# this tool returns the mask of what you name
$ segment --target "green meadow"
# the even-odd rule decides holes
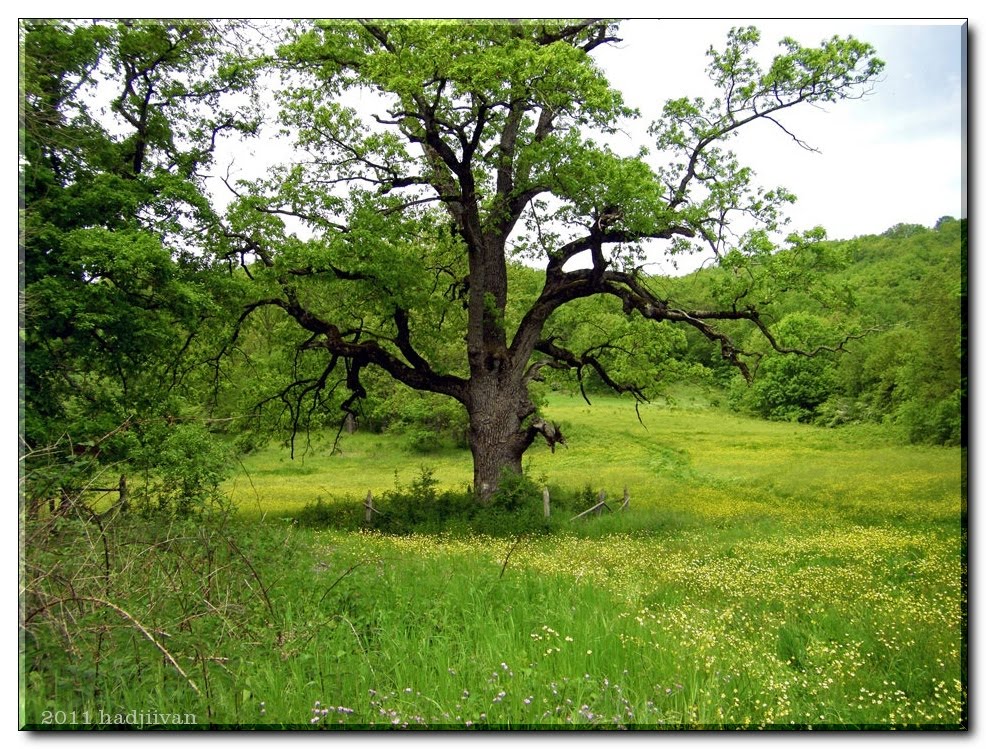
[[[532,449],[525,464],[528,477],[562,496],[607,494],[613,511],[572,521],[575,510],[561,502],[538,533],[382,533],[370,527],[319,527],[297,521],[313,503],[349,508],[360,519],[367,490],[379,497],[428,473],[441,489],[462,491],[470,480],[470,456],[459,448],[423,455],[409,450],[397,435],[345,435],[332,455],[334,434],[313,436],[291,459],[286,446],[272,445],[245,457],[227,487],[235,513],[154,531],[155,543],[140,545],[149,530],[130,520],[106,525],[99,537],[65,520],[46,531],[87,552],[62,555],[53,544],[28,546],[26,561],[77,583],[76,601],[58,608],[51,592],[35,616],[50,622],[51,638],[25,644],[28,675],[21,718],[33,726],[71,728],[69,716],[121,715],[132,709],[194,716],[196,726],[343,728],[958,728],[967,725],[965,538],[962,452],[957,448],[903,447],[877,426],[835,429],[753,420],[719,410],[698,390],[635,410],[629,401],[600,398],[590,407],[579,399],[553,395],[544,412],[564,427],[568,447]],[[624,487],[631,501],[621,512]]]
[[[574,490],[590,485],[614,496],[629,488],[633,506],[655,521],[675,515],[680,522],[704,524],[742,517],[752,521],[832,522],[855,519],[865,522],[960,521],[962,467],[959,449],[900,446],[878,427],[866,425],[835,430],[750,419],[710,407],[699,390],[665,403],[640,405],[638,418],[631,401],[597,397],[591,406],[577,397],[551,397],[544,413],[562,426],[569,443],[553,452],[538,442],[525,457],[525,472],[538,481]],[[244,514],[289,516],[315,500],[362,502],[367,490],[379,494],[394,487],[395,480],[409,482],[426,467],[445,488],[463,489],[472,481],[469,451],[450,448],[429,454],[418,454],[390,435],[357,433],[343,436],[337,445],[333,433],[297,439],[294,459],[285,445],[272,445],[246,458],[229,486],[234,503]]]

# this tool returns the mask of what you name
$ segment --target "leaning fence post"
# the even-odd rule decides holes
[[[571,518],[572,521],[592,513],[600,516],[603,510],[612,511],[612,510],[606,502],[606,492],[603,490],[599,492],[597,504]]]
[[[548,487],[544,487],[542,492],[543,500],[543,508],[544,516],[547,520],[550,516],[550,495]]]
[[[595,514],[600,515],[602,514],[603,507],[609,508],[605,503],[606,497],[606,490],[600,490],[598,497],[598,503],[595,508]]]
[[[621,511],[629,507],[630,499],[630,494],[628,489],[625,485],[623,495],[623,501],[620,508]]]

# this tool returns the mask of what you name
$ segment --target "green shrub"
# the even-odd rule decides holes
[[[597,502],[597,492],[589,486],[576,492],[551,487],[552,518],[544,519],[542,487],[528,476],[512,473],[504,473],[498,490],[487,505],[479,505],[470,489],[440,491],[432,469],[423,466],[418,476],[407,485],[395,479],[395,488],[375,499],[374,506],[378,512],[373,516],[371,527],[384,533],[399,535],[415,534],[486,535],[497,537],[509,537],[524,534],[542,534],[558,530],[571,515],[588,508]],[[306,505],[295,517],[298,524],[310,527],[329,527],[341,529],[353,529],[366,526],[362,504],[357,498],[327,502],[320,497],[313,503]]]
[[[909,442],[917,444],[935,444],[949,446],[960,445],[962,437],[962,420],[961,393],[957,390],[950,397],[939,402],[930,404],[915,400],[906,401],[898,411],[898,422],[905,428]]]
[[[360,527],[362,519],[362,507],[356,498],[348,498],[344,501],[325,502],[322,497],[317,497],[315,503],[307,504],[295,517],[295,521],[300,525],[305,527],[320,528],[330,527],[349,530],[354,530]]]
[[[144,513],[163,513],[182,516],[223,505],[224,499],[219,485],[228,475],[231,467],[230,452],[226,445],[201,425],[190,423],[174,426],[164,426],[154,434],[149,434],[142,447],[135,455],[137,465],[143,469],[145,481],[135,492],[135,505]]]

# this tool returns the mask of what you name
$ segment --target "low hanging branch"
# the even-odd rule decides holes
[[[836,346],[820,345],[810,351],[794,347],[786,347],[779,345],[775,337],[755,311],[750,318],[774,349],[779,353],[792,354],[808,357],[814,357],[824,352],[835,353],[845,352],[847,343],[854,340],[861,340],[873,332],[877,332],[879,328],[871,327],[859,333],[848,333]]]
[[[594,353],[609,347],[605,344],[600,345],[578,355],[559,346],[555,342],[555,337],[537,342],[536,350],[551,357],[549,365],[558,368],[570,368],[576,370],[578,380],[581,393],[587,404],[592,405],[584,389],[583,372],[586,367],[591,368],[609,388],[620,394],[631,393],[638,403],[648,401],[641,387],[631,383],[617,383],[609,374]]]

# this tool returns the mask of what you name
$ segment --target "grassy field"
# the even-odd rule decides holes
[[[229,488],[240,517],[203,525],[177,525],[143,551],[140,526],[103,530],[101,542],[72,527],[59,527],[63,548],[90,548],[94,602],[54,617],[51,601],[41,598],[51,626],[28,644],[22,721],[54,727],[54,715],[121,715],[132,709],[195,716],[197,725],[341,727],[602,727],[645,728],[962,727],[966,719],[965,550],[961,453],[956,449],[901,447],[876,428],[831,430],[750,420],[719,411],[695,395],[641,408],[642,424],[626,401],[552,398],[546,414],[561,423],[570,445],[552,454],[540,447],[530,452],[527,474],[559,490],[604,489],[614,498],[631,491],[629,510],[574,522],[557,513],[551,534],[521,537],[405,535],[304,528],[290,520],[315,499],[358,505],[368,489],[379,495],[428,467],[442,486],[461,490],[471,470],[467,451],[416,456],[390,435],[357,434],[343,439],[339,455],[329,455],[331,437],[294,461],[277,445],[247,456]],[[61,577],[82,580],[86,555],[50,552],[28,564],[58,566]],[[74,631],[59,632],[71,614]]]

